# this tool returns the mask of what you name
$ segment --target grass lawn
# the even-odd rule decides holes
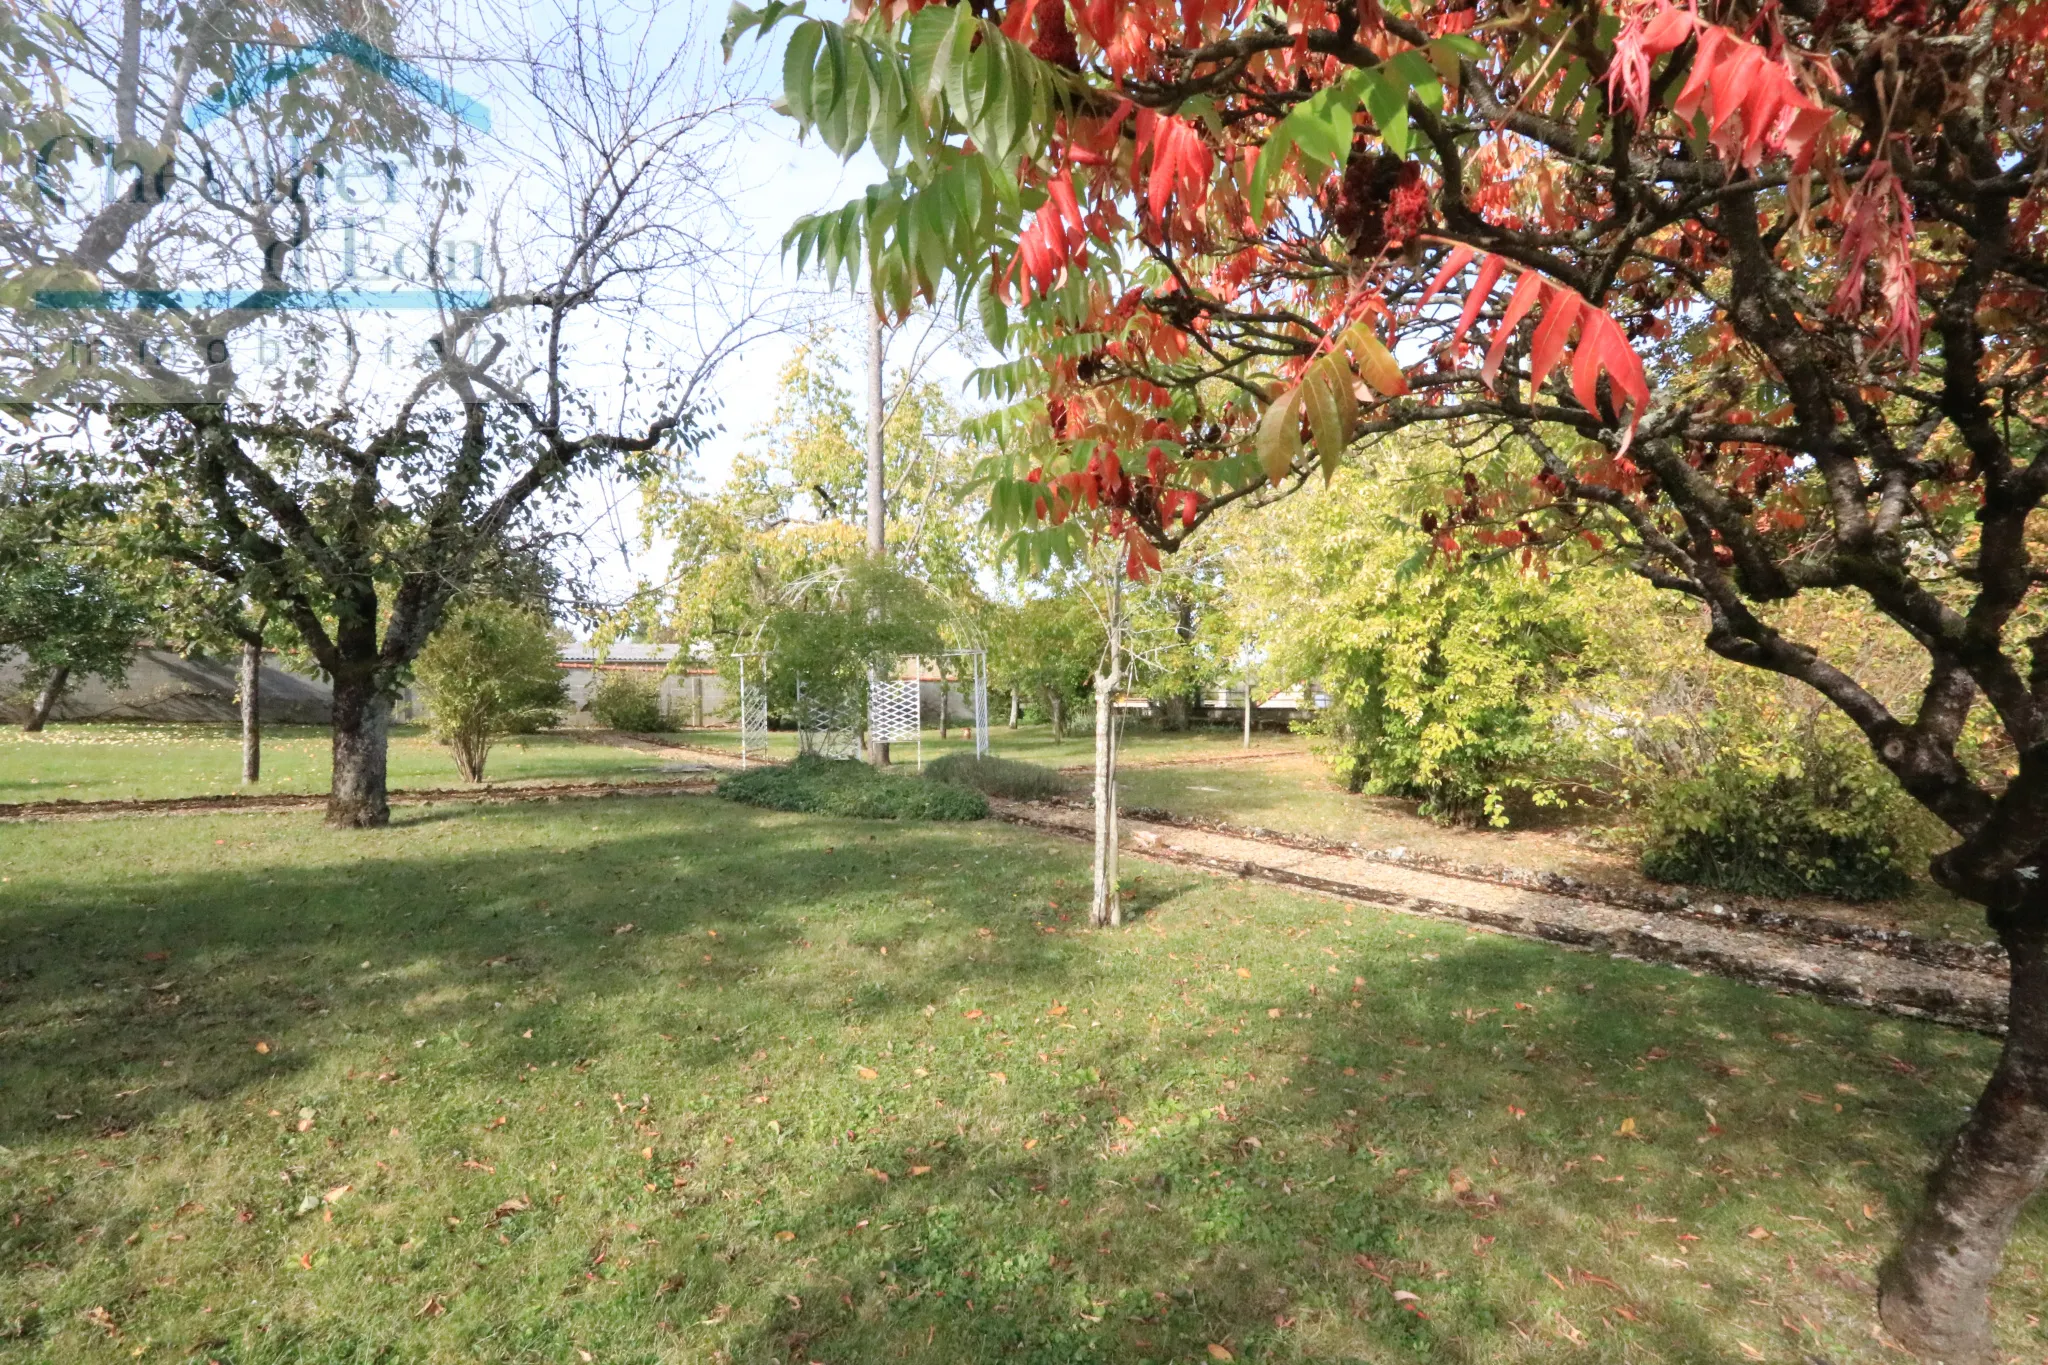
[[[261,784],[249,789],[241,786],[239,731],[213,724],[54,724],[41,734],[28,735],[11,726],[0,730],[0,801],[147,799],[245,793],[325,793],[330,785],[330,733],[323,727],[277,726],[265,730]],[[628,780],[660,777],[661,756],[586,743],[571,736],[542,734],[507,738],[494,745],[485,774],[491,783],[543,780]],[[389,781],[393,787],[459,787],[463,785],[447,748],[428,738],[421,727],[395,727],[389,755]]]
[[[338,834],[304,812],[12,825],[0,843],[0,1360],[295,1362],[978,1362],[1883,1361],[1864,1290],[1925,1166],[1986,1072],[1993,1044],[1971,1035],[1133,862],[1136,923],[1116,933],[1079,933],[1086,850],[1005,827],[874,824],[774,814],[698,797],[404,808],[388,832]],[[2004,1344],[2034,1360],[2048,1337],[2024,1318],[2048,1297],[2048,1206],[2024,1217],[1997,1298]]]

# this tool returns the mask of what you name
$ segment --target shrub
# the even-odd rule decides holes
[[[601,672],[587,700],[587,708],[605,728],[630,732],[658,732],[668,728],[668,723],[661,711],[658,681],[636,672],[618,670]]]
[[[987,817],[987,801],[981,794],[961,786],[913,776],[884,773],[859,760],[834,760],[805,756],[786,766],[751,770],[721,780],[716,792],[725,799],[776,810],[859,818],[922,820],[973,820]]]
[[[458,608],[428,641],[415,663],[415,674],[430,711],[430,732],[451,747],[461,777],[468,782],[481,782],[492,741],[500,735],[533,732],[558,720],[564,701],[557,647],[545,621],[534,613],[502,602],[478,601]]]
[[[1818,894],[1855,902],[1899,895],[1910,883],[1906,797],[1866,753],[1838,743],[1814,745],[1794,757],[1728,749],[1698,776],[1661,783],[1647,802],[1641,867],[1649,877],[1762,895]]]
[[[1062,795],[1070,788],[1067,780],[1056,770],[1021,761],[959,753],[947,755],[927,765],[925,775],[929,780],[967,787],[987,795],[1017,800],[1039,800]]]

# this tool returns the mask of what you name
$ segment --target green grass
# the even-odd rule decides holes
[[[325,793],[329,788],[331,754],[328,730],[319,727],[277,726],[265,731],[262,782],[251,788],[241,786],[239,731],[211,724],[56,724],[37,736],[0,728],[0,801],[151,799],[244,793]],[[592,744],[570,735],[530,735],[504,738],[493,747],[485,774],[490,782],[658,779],[664,756]],[[396,727],[390,748],[389,781],[394,788],[463,786],[448,748],[428,738],[420,727]]]
[[[1865,1280],[1993,1055],[1987,1039],[1132,861],[1133,925],[1085,934],[1086,850],[996,825],[877,824],[774,814],[695,797],[401,809],[391,830],[346,835],[304,812],[12,825],[0,845],[0,1361],[443,1362],[1069,1362],[1210,1361],[1212,1343],[1245,1362],[1630,1361],[1878,1361]],[[1996,1299],[2006,1346],[2040,1357],[2048,1207],[2023,1219]]]

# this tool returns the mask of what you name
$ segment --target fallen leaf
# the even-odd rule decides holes
[[[685,1276],[677,1275],[664,1280],[657,1290],[654,1297],[660,1298],[675,1292],[684,1286],[686,1280]]]
[[[868,1167],[865,1172],[882,1183],[887,1183],[890,1178],[887,1173],[880,1170],[874,1167]]]
[[[1626,1136],[1637,1136],[1637,1131],[1635,1119],[1631,1116],[1625,1118],[1620,1126],[1616,1131],[1617,1135]]]
[[[1208,1343],[1207,1348],[1208,1354],[1215,1360],[1221,1362],[1229,1362],[1234,1361],[1234,1354],[1224,1346],[1216,1343]]]
[[[998,1085],[1007,1085],[1007,1077],[1005,1073],[1001,1071],[994,1071],[989,1073],[990,1078],[994,1080]]]
[[[1409,1303],[1416,1303],[1420,1302],[1419,1296],[1409,1291],[1398,1289],[1392,1291],[1392,1297],[1396,1302]]]
[[[1067,1012],[1067,1006],[1055,1002],[1052,1006],[1047,1009],[1046,1013],[1051,1016],[1055,1017],[1064,1016]]]
[[[323,1201],[330,1205],[337,1202],[352,1190],[352,1184],[341,1184],[326,1190],[323,1196]]]
[[[254,1050],[260,1054],[266,1054],[270,1052],[271,1048],[268,1042],[260,1040],[254,1044]]]
[[[796,1234],[791,1230],[781,1230],[774,1234],[775,1240],[782,1242],[789,1242],[795,1240]],[[720,1305],[721,1314],[730,1311],[728,1306]]]
[[[915,1165],[910,1168],[910,1173],[913,1177],[920,1176],[929,1173],[932,1168],[929,1166]]]
[[[1774,1234],[1767,1229],[1759,1225],[1749,1230],[1745,1235],[1751,1240],[1765,1240],[1773,1238]]]
[[[1251,974],[1248,968],[1241,967],[1236,970],[1236,974],[1241,978],[1249,979]]]
[[[964,1012],[963,1017],[970,1020],[975,1020],[983,1017],[983,1011],[976,1009],[972,1009]]]
[[[1280,1018],[1282,1014],[1282,1010],[1278,1008],[1269,1008],[1267,1012],[1269,1018],[1275,1019]]]
[[[523,1193],[507,1199],[496,1206],[486,1220],[486,1227],[494,1226],[505,1218],[530,1210],[532,1206],[528,1197]]]
[[[447,1311],[445,1302],[439,1294],[430,1294],[417,1311],[415,1317],[432,1318],[443,1315]]]
[[[612,931],[614,935],[623,935],[634,931],[635,925],[631,923],[624,923],[615,927]],[[585,1359],[589,1358],[586,1354]]]
[[[1023,1146],[1025,1150],[1030,1150],[1035,1148],[1039,1142],[1036,1138],[1024,1140]]]
[[[872,1068],[864,1066],[857,1068],[857,1073],[862,1080],[873,1080],[878,1078],[878,1071]]]

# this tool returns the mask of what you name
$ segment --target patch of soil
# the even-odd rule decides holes
[[[328,798],[323,794],[301,795],[222,796],[88,801],[62,799],[46,802],[0,803],[0,820],[67,819],[219,812],[256,813],[325,808]],[[533,782],[481,788],[393,789],[387,796],[392,806],[426,805],[441,802],[492,804],[527,801],[698,793],[710,790],[714,781],[707,776],[665,781],[619,782]]]

